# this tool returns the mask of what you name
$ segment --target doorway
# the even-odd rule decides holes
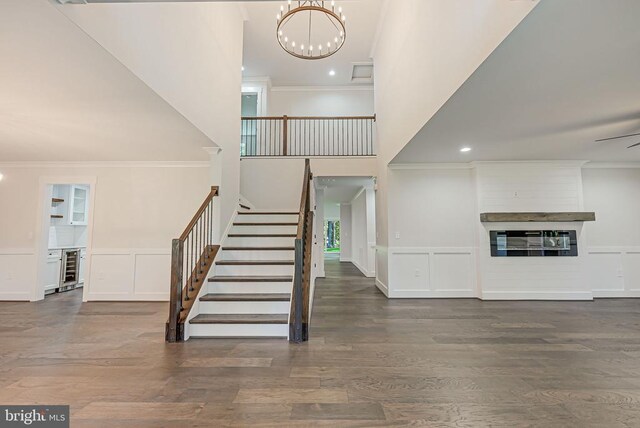
[[[89,278],[94,203],[95,199],[95,178],[66,178],[50,178],[41,180],[40,216],[37,230],[38,254],[38,272],[32,300],[36,301],[51,296],[67,292],[82,293],[84,302],[86,300]]]
[[[315,184],[316,230],[322,231],[322,236],[317,236],[315,254],[316,254],[317,276],[321,277],[325,276],[325,261],[351,263],[367,277],[375,277],[375,256],[376,236],[375,205],[375,183],[373,177],[317,177],[313,180]]]

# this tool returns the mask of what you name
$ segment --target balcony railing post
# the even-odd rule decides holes
[[[170,296],[170,309],[169,318],[166,329],[166,341],[172,343],[183,340],[184,334],[183,328],[180,324],[179,320],[182,307],[182,293],[183,271],[183,242],[179,239],[173,239],[172,244],[171,277]]]
[[[287,156],[288,154],[288,116],[284,114],[283,119],[283,156]]]

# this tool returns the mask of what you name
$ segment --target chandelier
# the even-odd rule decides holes
[[[342,7],[336,7],[335,0],[329,1],[294,1],[288,0],[288,4],[280,6],[280,12],[277,16],[277,38],[280,45],[286,52],[295,57],[308,60],[317,60],[329,57],[341,49],[346,39],[346,17],[342,11]]]

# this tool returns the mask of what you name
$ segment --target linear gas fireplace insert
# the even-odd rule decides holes
[[[492,257],[578,257],[577,238],[576,230],[553,230],[523,231],[519,230],[517,231],[490,231],[491,253]]]

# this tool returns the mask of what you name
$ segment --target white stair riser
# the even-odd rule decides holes
[[[287,338],[289,330],[288,324],[190,324],[190,335],[192,338],[199,337],[280,337]]]
[[[279,223],[297,223],[299,219],[299,215],[237,215],[235,222],[240,223],[270,223],[274,222]]]
[[[257,302],[253,301],[249,302],[231,301],[219,301],[215,302],[205,301],[201,301],[199,304],[199,313],[202,314],[289,314],[290,303],[289,301],[267,302]]]
[[[255,250],[248,251],[244,250],[240,251],[234,250],[223,250],[218,260],[295,260],[295,255],[293,250],[279,251],[253,251]]]
[[[231,229],[230,234],[297,234],[297,226],[278,226],[270,225],[248,226],[242,226],[234,225]]]
[[[209,282],[207,288],[207,293],[233,294],[234,293],[291,293],[293,285],[292,282]]]
[[[215,265],[215,275],[218,276],[293,276],[294,269],[294,265]]]
[[[229,237],[224,241],[224,246],[230,246],[234,247],[243,246],[252,246],[256,247],[261,246],[273,246],[271,247],[284,246],[293,247],[295,244],[295,238],[289,237]]]

